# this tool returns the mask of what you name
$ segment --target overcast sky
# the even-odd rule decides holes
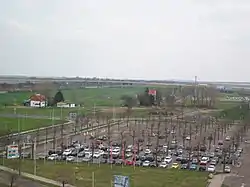
[[[236,81],[250,81],[250,0],[0,0],[0,74],[10,75],[57,76],[105,77],[120,78],[169,79],[186,79],[191,80],[196,74],[199,80]]]

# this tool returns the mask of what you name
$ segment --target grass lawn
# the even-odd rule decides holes
[[[167,169],[153,168],[149,168],[135,167],[137,168],[129,167],[115,166],[111,167],[110,165],[100,165],[90,164],[91,165],[84,164],[60,163],[37,161],[37,174],[45,177],[60,181],[65,180],[72,184],[77,186],[92,187],[92,172],[94,172],[95,178],[95,187],[104,187],[111,186],[113,177],[113,175],[122,175],[129,176],[130,180],[130,186],[133,187],[195,187],[202,187],[206,186],[207,173],[203,172],[197,172],[177,170]],[[29,160],[24,160],[21,167],[23,171],[33,173],[33,161]],[[5,160],[4,166],[5,165],[16,169],[18,164],[18,160]]]
[[[249,120],[250,118],[250,112],[248,108],[248,104],[246,102],[243,106],[243,104],[228,108],[222,111],[218,114],[219,116],[220,117],[232,120],[242,120],[240,119]]]
[[[52,121],[49,119],[42,119],[24,118],[14,118],[0,117],[0,131],[2,136],[5,133],[14,133],[19,131],[17,130],[24,131],[42,127],[48,126],[52,125]],[[55,119],[54,124],[58,124],[64,122],[60,120],[56,120]]]
[[[220,109],[224,109],[222,110],[232,108],[240,105],[240,103],[238,102],[222,101],[217,101],[215,105],[215,108]]]

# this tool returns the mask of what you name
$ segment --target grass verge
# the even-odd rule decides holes
[[[110,165],[101,165],[89,164],[91,165],[83,164],[64,163],[56,162],[49,162],[37,161],[37,174],[41,176],[45,177],[59,181],[65,180],[69,183],[78,186],[92,187],[92,174],[94,171],[95,181],[95,187],[104,187],[111,186],[113,177],[113,175],[122,175],[129,176],[130,180],[130,187],[163,187],[167,186],[176,187],[205,187],[207,180],[207,173],[178,170],[168,169],[152,168],[148,168],[137,167],[135,168],[131,167],[113,166],[112,169]],[[21,165],[22,171],[32,173],[34,168],[33,161],[29,160],[22,160]],[[5,160],[5,165],[16,169],[18,164],[18,160]]]
[[[8,133],[14,133],[20,131],[25,131],[38,128],[44,127],[52,125],[52,120],[48,119],[42,119],[24,118],[14,118],[0,117],[0,134],[3,135],[7,134]],[[65,122],[66,121],[60,120],[56,120],[55,119],[54,124],[57,124]]]

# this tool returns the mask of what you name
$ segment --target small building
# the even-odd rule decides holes
[[[57,102],[57,107],[62,108],[72,108],[76,107],[76,104],[65,102],[59,102],[58,104]]]
[[[29,100],[30,102],[30,107],[35,107],[39,108],[46,107],[47,105],[47,101],[45,96],[40,94],[35,94],[31,96]]]

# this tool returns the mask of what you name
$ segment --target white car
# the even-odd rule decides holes
[[[150,161],[144,161],[142,165],[144,167],[149,167],[150,165]]]
[[[132,152],[132,149],[128,148],[124,151],[127,152]]]
[[[144,153],[147,154],[151,154],[152,151],[149,149],[145,149]]]
[[[115,156],[119,156],[120,152],[120,150],[114,150],[113,152],[112,150],[112,155]]]
[[[127,147],[128,149],[132,149],[133,147],[133,145],[128,145]]]
[[[212,161],[211,159],[210,165],[214,165],[214,167],[217,163],[217,162],[214,158]]]
[[[231,139],[231,137],[230,136],[226,136],[225,140],[228,141],[232,140]]]
[[[128,157],[128,158],[133,156],[133,153],[131,152],[126,152],[125,156]]]
[[[177,144],[177,140],[172,140],[171,143],[173,144]]]
[[[168,146],[167,145],[163,145],[163,149],[168,149]]]
[[[179,149],[176,151],[180,154],[184,153],[183,152],[183,149]]]
[[[213,165],[209,165],[207,169],[208,172],[213,172],[211,173],[215,172],[215,166]]]
[[[225,166],[225,168],[224,172],[229,173],[231,172],[231,170],[230,166]]]
[[[92,156],[92,154],[90,153],[85,153],[85,158],[91,158]]]
[[[65,151],[64,149],[63,155],[66,156],[70,155],[72,153],[72,149],[66,149]]]
[[[77,149],[80,149],[81,148],[81,144],[77,143],[75,145],[74,143],[74,147]]]
[[[191,140],[191,138],[192,137],[188,136],[187,135],[186,140]]]
[[[99,147],[99,149],[102,149],[106,147],[102,144],[100,144]]]
[[[75,157],[73,156],[68,156],[67,158],[66,156],[66,161],[67,161],[71,162],[75,160]]]
[[[58,154],[51,154],[50,157],[49,155],[47,159],[50,160],[55,160],[59,157]]]
[[[112,151],[116,151],[114,152],[119,151],[120,151],[120,147],[113,147]]]
[[[168,166],[167,162],[161,162],[159,166],[161,168],[167,168]]]
[[[175,130],[171,130],[171,134],[175,134],[176,133]]]
[[[237,151],[241,154],[243,152],[243,148],[238,148]]]
[[[166,156],[164,160],[164,162],[168,163],[168,164],[172,162],[172,157],[170,156]]]
[[[88,148],[85,148],[84,150],[85,154],[91,154],[92,151]]]
[[[95,158],[99,158],[101,156],[101,152],[100,151],[96,151],[95,153],[94,151],[93,157]]]
[[[207,164],[209,162],[209,158],[207,157],[202,157],[200,163],[201,164]]]

